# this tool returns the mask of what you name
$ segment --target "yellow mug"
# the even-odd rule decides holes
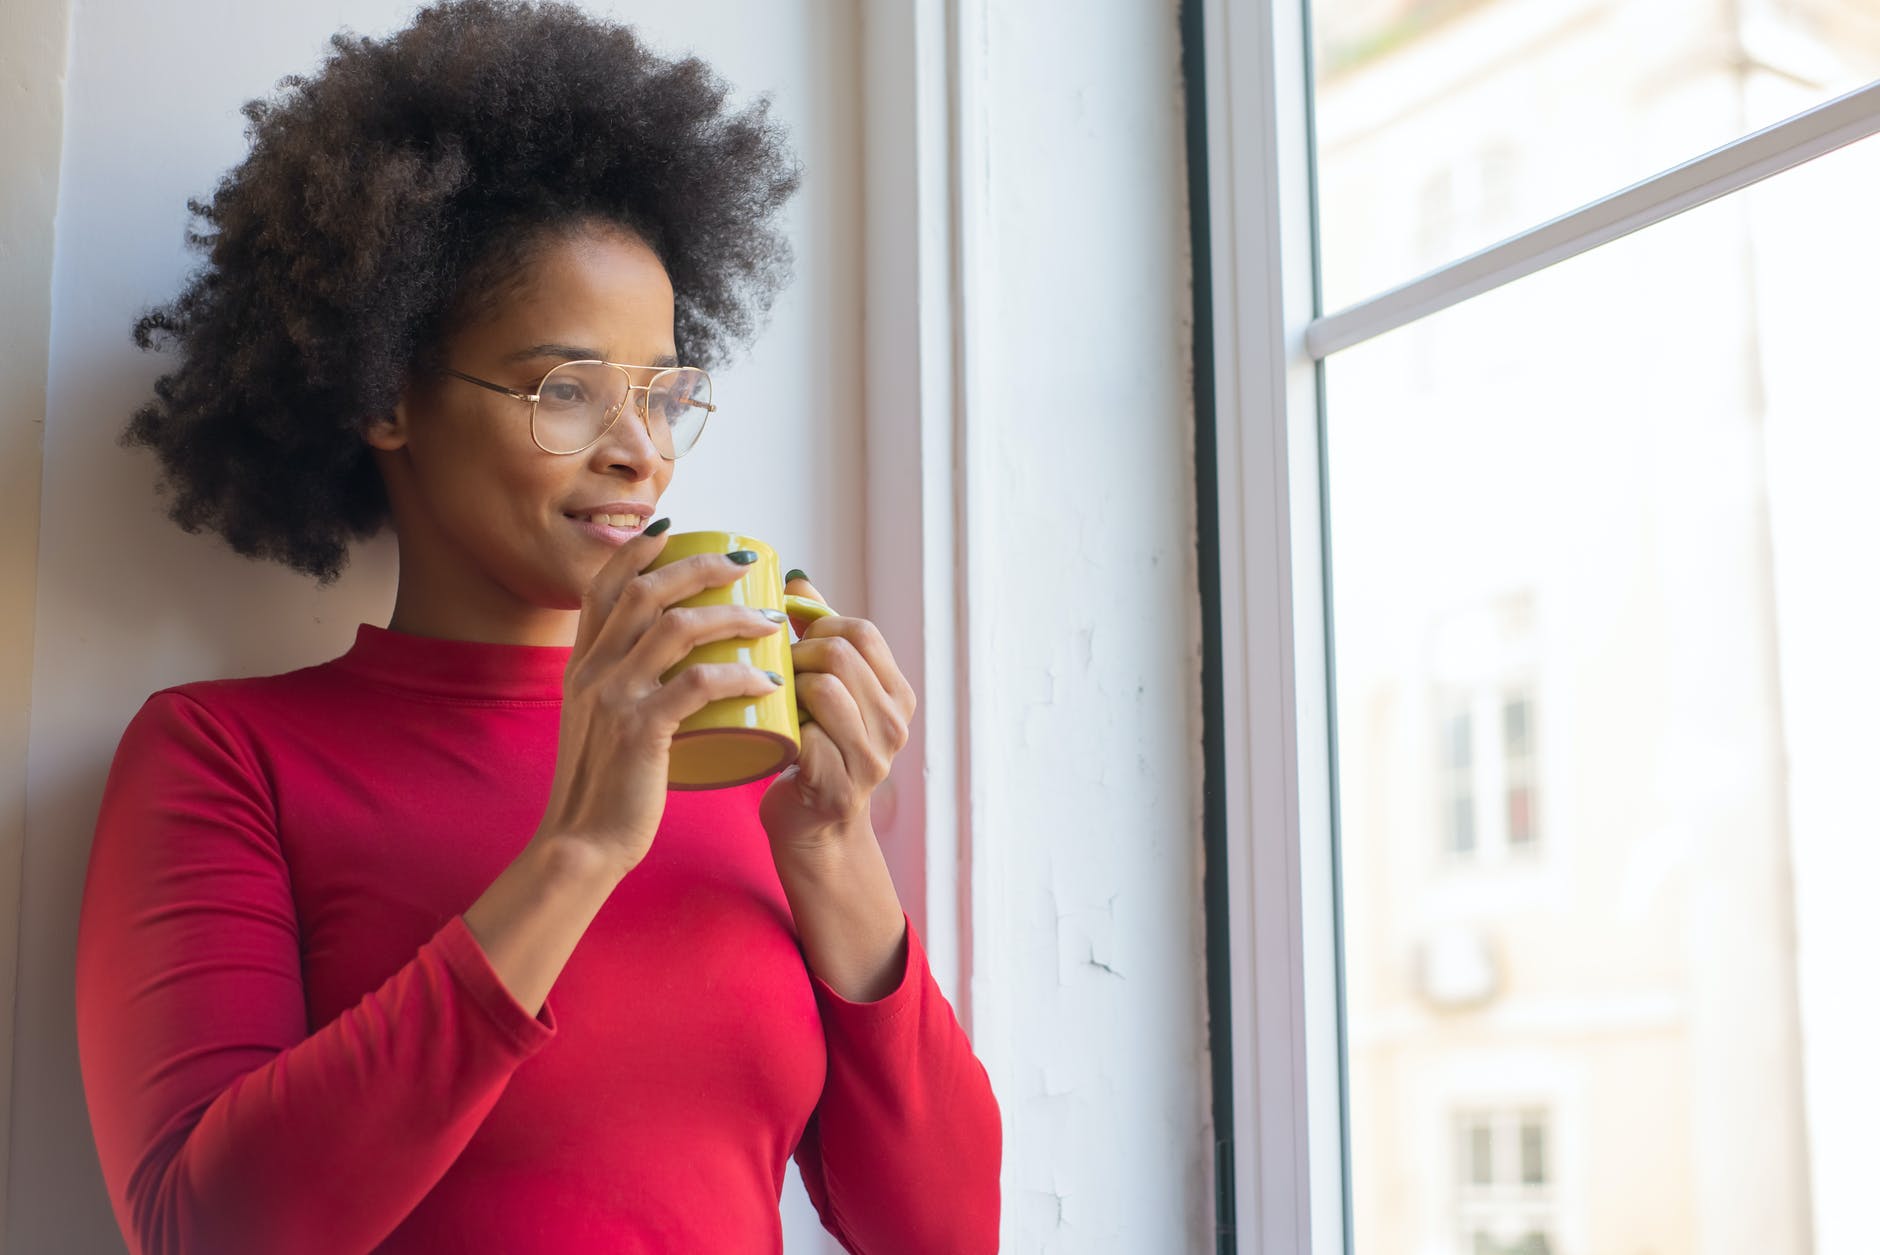
[[[788,629],[781,629],[769,636],[709,642],[696,648],[660,678],[664,681],[694,663],[743,662],[785,677],[777,691],[760,697],[712,701],[679,724],[670,754],[669,787],[680,791],[729,787],[762,778],[793,764],[800,750],[800,729]],[[732,604],[783,610],[800,619],[820,618],[835,613],[830,607],[811,599],[785,594],[779,557],[769,545],[744,534],[719,531],[672,533],[660,554],[645,568],[651,571],[692,555],[749,549],[759,556],[733,584],[705,590],[674,605],[688,607]]]

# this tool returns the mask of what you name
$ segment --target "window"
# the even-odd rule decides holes
[[[1873,307],[1880,285],[1880,10],[1851,0],[1737,6],[1450,0],[1203,0],[1210,50],[1207,124],[1214,421],[1207,431],[1222,592],[1208,607],[1223,655],[1224,837],[1235,1037],[1233,1181],[1241,1250],[1402,1255],[1695,1250],[1703,1233],[1754,1231],[1792,1255],[1826,1255],[1867,1241],[1867,1136],[1880,1094],[1880,1030],[1861,1000],[1879,855],[1861,825],[1880,737],[1859,714],[1880,702],[1880,586],[1863,578],[1880,525]]]
[[[1524,689],[1491,688],[1446,699],[1439,737],[1442,755],[1439,771],[1444,851],[1459,863],[1475,863],[1531,853],[1539,847],[1539,834],[1535,812],[1534,762],[1531,729],[1533,699]]]
[[[1646,0],[1311,0],[1325,300],[1328,310],[1344,306],[1880,77],[1880,11],[1868,0],[1788,0],[1783,4],[1695,5]],[[1398,201],[1434,212],[1398,215],[1385,208]]]
[[[1428,628],[1433,644],[1426,659],[1407,659],[1396,680],[1406,687],[1427,682],[1434,690],[1436,762],[1439,844],[1453,864],[1471,866],[1498,864],[1537,852],[1540,841],[1539,820],[1535,812],[1537,773],[1534,732],[1536,655],[1533,593],[1526,589],[1519,593],[1483,596],[1471,610],[1435,614]]]
[[[1863,567],[1873,531],[1850,525],[1851,500],[1838,494],[1806,551],[1784,540],[1785,520],[1823,507],[1808,498],[1841,481],[1848,432],[1875,414],[1862,358],[1789,357],[1768,338],[1789,323],[1831,318],[1880,291],[1880,250],[1864,235],[1838,250],[1838,267],[1798,267],[1821,206],[1880,185],[1880,141],[1867,141],[1420,321],[1456,346],[1432,393],[1421,399],[1400,386],[1412,368],[1394,331],[1332,356],[1325,364],[1339,769],[1353,1237],[1358,1255],[1412,1255],[1441,1202],[1418,1196],[1390,1094],[1435,1083],[1457,1058],[1495,1079],[1538,1049],[1572,1057],[1595,1091],[1630,1094],[1644,1113],[1700,1112],[1695,1118],[1651,1118],[1589,1138],[1576,1165],[1586,1182],[1570,1217],[1582,1244],[1546,1230],[1549,1250],[1692,1249],[1699,1233],[1767,1222],[1782,1251],[1808,1252],[1815,1219],[1808,1173],[1810,1032],[1804,982],[1860,984],[1848,952],[1798,949],[1796,867],[1837,868],[1836,819],[1798,814],[1790,770],[1807,779],[1829,761],[1799,745],[1781,694],[1794,666],[1856,674],[1860,657],[1797,658],[1784,633],[1813,631],[1812,614],[1874,617],[1864,584],[1829,575]],[[1453,693],[1467,666],[1475,678],[1440,716],[1445,744],[1466,747],[1473,818],[1451,817],[1450,861],[1424,876],[1393,853],[1402,818],[1388,803],[1403,762],[1422,759],[1411,721],[1395,717],[1389,696],[1428,684]],[[1399,984],[1426,930],[1451,921],[1480,927],[1499,973],[1493,996],[1459,1014],[1429,1014]],[[1502,592],[1518,580],[1534,608],[1525,656],[1496,624]],[[1523,1250],[1511,1212],[1456,1249]],[[1520,1137],[1507,1122],[1494,1126],[1497,1183],[1516,1179]],[[1452,880],[1532,865],[1532,883],[1495,880],[1468,897]],[[1809,614],[1784,588],[1789,579],[1820,580],[1823,600]],[[1730,1171],[1758,1181],[1754,1189],[1711,1189],[1704,1174]],[[1423,634],[1458,642],[1430,653],[1401,647]],[[1550,793],[1535,786],[1554,770],[1571,782]],[[1857,736],[1849,716],[1821,716]]]
[[[1472,1255],[1553,1255],[1553,1195],[1547,1175],[1546,1156],[1548,1117],[1544,1109],[1467,1110],[1456,1117],[1459,1145],[1455,1191],[1457,1232],[1460,1249]]]

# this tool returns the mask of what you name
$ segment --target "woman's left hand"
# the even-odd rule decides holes
[[[894,756],[907,742],[917,699],[878,629],[869,620],[833,615],[794,625],[801,638],[792,647],[797,702],[803,713],[800,756],[768,786],[759,808],[776,859],[815,857],[837,850],[847,841],[872,832],[870,802],[875,789],[887,778]],[[805,579],[795,579],[785,587],[789,593],[823,601],[821,594]]]

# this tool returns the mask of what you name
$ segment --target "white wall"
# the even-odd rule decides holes
[[[396,584],[390,535],[358,554],[348,575],[325,593],[295,573],[239,558],[211,536],[187,536],[163,518],[150,455],[116,448],[114,438],[163,365],[131,344],[128,326],[142,307],[170,297],[195,259],[183,249],[186,196],[204,194],[245,149],[239,106],[289,72],[312,70],[336,28],[380,35],[402,25],[414,6],[386,0],[255,6],[195,0],[155,7],[124,0],[88,0],[73,13],[57,229],[32,689],[6,1250],[24,1253],[121,1250],[92,1149],[76,1060],[72,985],[77,905],[99,794],[117,736],[147,693],[180,680],[279,671],[343,653],[361,620],[384,624]],[[683,465],[667,498],[676,527],[733,526],[765,536],[833,598],[860,597],[858,338],[860,321],[858,120],[853,6],[828,3],[693,3],[683,10],[646,1],[589,6],[636,22],[664,51],[697,50],[746,94],[769,90],[806,166],[803,191],[789,212],[799,271],[754,353],[717,377],[724,423],[767,432],[761,457],[740,458],[730,441],[707,441]],[[792,1251],[831,1250],[797,1185],[787,1192]]]
[[[1195,567],[1187,233],[1176,3],[1041,4],[968,3],[960,93],[965,369],[966,578],[972,799],[973,991],[981,1049],[1005,1106],[1008,1152],[1005,1230],[1010,1251],[1139,1253],[1211,1250],[1200,823],[1199,620]]]
[[[56,197],[63,121],[67,20],[64,0],[7,10],[5,38],[0,38],[0,82],[10,103],[8,125],[0,130],[0,165],[9,172],[0,181],[0,543],[0,687],[0,1241],[5,1231],[8,1142],[12,1108],[10,1087],[16,1031],[17,915],[21,899],[33,663],[34,586],[37,580],[42,428],[46,412],[45,368]]]
[[[1175,2],[1007,5],[990,0],[707,0],[684,7],[625,1],[588,6],[633,20],[669,51],[689,43],[747,93],[770,89],[808,167],[791,219],[799,273],[752,357],[718,377],[729,420],[771,430],[761,462],[709,441],[685,463],[669,497],[676,526],[741,526],[765,535],[831,594],[880,620],[923,692],[923,719],[882,830],[897,882],[998,1091],[1005,1123],[1004,1251],[1130,1254],[1210,1248],[1199,820],[1198,609],[1195,591],[1186,232]],[[244,559],[164,521],[149,457],[117,449],[114,436],[162,367],[129,344],[130,319],[177,288],[193,258],[183,250],[184,204],[244,152],[238,106],[288,72],[312,69],[332,29],[379,33],[401,25],[411,5],[330,0],[297,9],[178,0],[158,14],[126,0],[85,0],[71,23],[39,545],[14,543],[5,558],[38,562],[20,947],[5,1249],[22,1253],[119,1250],[90,1142],[73,1048],[71,950],[89,837],[111,749],[145,694],[177,680],[278,671],[342,652],[360,621],[384,622],[396,579],[389,536],[367,549],[333,590]],[[792,1255],[832,1250],[793,1183],[784,1216]],[[0,843],[0,911],[11,851]],[[67,0],[32,0],[43,16]]]

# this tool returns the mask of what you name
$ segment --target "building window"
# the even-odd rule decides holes
[[[1468,1255],[1554,1255],[1555,1214],[1548,1149],[1549,1121],[1545,1109],[1472,1109],[1458,1115],[1457,1219],[1461,1251]]]
[[[1490,686],[1452,696],[1443,702],[1438,732],[1440,751],[1438,790],[1443,851],[1452,859],[1466,861],[1528,853],[1538,848],[1540,840],[1535,785],[1537,770],[1533,729],[1536,705],[1527,684]]]

